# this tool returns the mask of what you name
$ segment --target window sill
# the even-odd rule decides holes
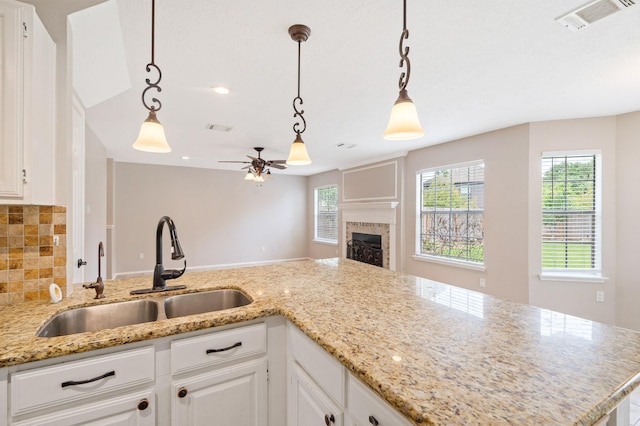
[[[444,265],[451,266],[479,271],[486,271],[486,267],[484,265],[467,263],[464,262],[435,257],[415,254],[411,257],[415,260],[425,262],[442,264]]]
[[[564,273],[542,272],[538,276],[541,281],[551,281],[574,282],[597,283],[605,283],[609,278],[604,276],[591,274],[582,273]]]
[[[326,240],[320,239],[313,239],[312,241],[315,243],[323,244],[332,246],[336,246],[338,245],[337,241]]]

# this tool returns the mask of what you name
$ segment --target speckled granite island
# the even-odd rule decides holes
[[[175,283],[187,284],[187,292],[216,288],[239,288],[255,300],[250,305],[234,309],[63,337],[37,338],[34,333],[51,315],[72,307],[131,299],[129,290],[150,287],[150,276],[106,282],[106,298],[99,302],[92,300],[93,292],[79,289],[59,304],[28,302],[0,308],[0,367],[4,367],[191,331],[277,315],[287,318],[415,424],[568,424],[589,425],[598,422],[640,384],[640,333],[575,318],[534,307],[501,300],[489,296],[343,259],[292,262],[257,267],[189,273]]]

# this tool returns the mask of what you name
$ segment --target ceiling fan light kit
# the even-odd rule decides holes
[[[261,183],[271,178],[271,172],[269,167],[282,170],[287,169],[286,160],[264,160],[261,156],[261,152],[265,149],[262,147],[254,147],[258,154],[258,157],[246,156],[252,161],[219,161],[223,163],[236,163],[249,164],[241,169],[248,169],[243,180]]]
[[[406,70],[401,73],[399,80],[399,95],[393,107],[387,128],[383,135],[384,139],[391,140],[411,140],[424,136],[424,132],[420,124],[416,108],[408,94],[406,89],[410,76],[411,68],[409,58],[409,46],[404,46],[404,42],[409,36],[409,32],[406,26],[406,0],[403,0],[403,30],[401,36],[399,45],[400,61],[400,68],[406,66]]]
[[[160,110],[162,105],[158,98],[152,97],[150,106],[145,99],[150,89],[153,89],[160,93],[161,89],[159,85],[162,75],[160,68],[155,63],[154,53],[155,41],[155,0],[152,0],[151,47],[151,62],[145,66],[148,73],[153,69],[157,74],[157,78],[154,82],[149,78],[145,79],[147,86],[142,93],[142,103],[149,112],[147,119],[142,124],[138,137],[134,143],[133,148],[138,150],[147,152],[164,153],[171,152],[171,148],[167,141],[164,130],[161,124],[157,119],[156,112]]]
[[[301,121],[296,121],[292,127],[297,136],[291,146],[289,156],[286,162],[289,165],[306,165],[311,164],[311,160],[309,156],[305,144],[300,135],[306,130],[306,121],[303,116],[304,112],[301,108],[303,101],[300,95],[300,63],[301,43],[307,40],[311,33],[310,27],[300,24],[290,26],[288,32],[292,39],[298,43],[298,75],[297,96],[293,100],[294,117],[296,117]]]

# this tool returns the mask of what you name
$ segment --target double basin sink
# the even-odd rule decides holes
[[[39,337],[52,337],[87,332],[92,332],[154,321],[223,310],[248,305],[253,301],[244,293],[235,289],[222,289],[216,290],[149,299],[144,299],[91,306],[73,309],[56,314],[41,327],[36,334]]]

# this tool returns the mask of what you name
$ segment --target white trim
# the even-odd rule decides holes
[[[591,274],[569,273],[557,273],[541,272],[538,276],[541,281],[552,281],[575,282],[598,283],[605,283],[609,278],[604,276]]]
[[[341,212],[342,236],[346,239],[346,226],[347,222],[359,222],[381,224],[389,224],[389,270],[396,271],[396,252],[397,248],[396,239],[396,209],[400,202],[372,202],[370,203],[357,203],[339,204],[339,211]],[[341,257],[347,258],[347,244],[342,243]]]
[[[389,162],[378,164],[368,166],[343,172],[342,175],[342,201],[345,202],[355,201],[376,200],[397,199],[398,177],[398,165],[397,161],[389,161]],[[394,165],[394,184],[393,195],[387,196],[376,197],[358,198],[346,198],[345,183],[345,175],[358,172],[364,170],[383,167],[384,166],[390,165],[390,164]]]
[[[486,265],[476,264],[464,261],[458,261],[451,259],[441,257],[422,255],[415,254],[411,256],[415,260],[420,261],[440,264],[479,271],[486,271]]]
[[[277,264],[285,262],[291,262],[305,260],[312,260],[312,258],[306,257],[299,258],[294,258],[251,262],[243,262],[226,264],[208,265],[188,267],[187,272],[209,271],[213,270],[230,269]],[[113,279],[125,279],[143,276],[149,276],[153,274],[153,270],[146,270],[142,271],[136,271],[117,273],[115,274]]]
[[[323,239],[313,239],[312,242],[320,244],[328,245],[333,246],[338,246],[338,242],[337,240],[335,241]]]

